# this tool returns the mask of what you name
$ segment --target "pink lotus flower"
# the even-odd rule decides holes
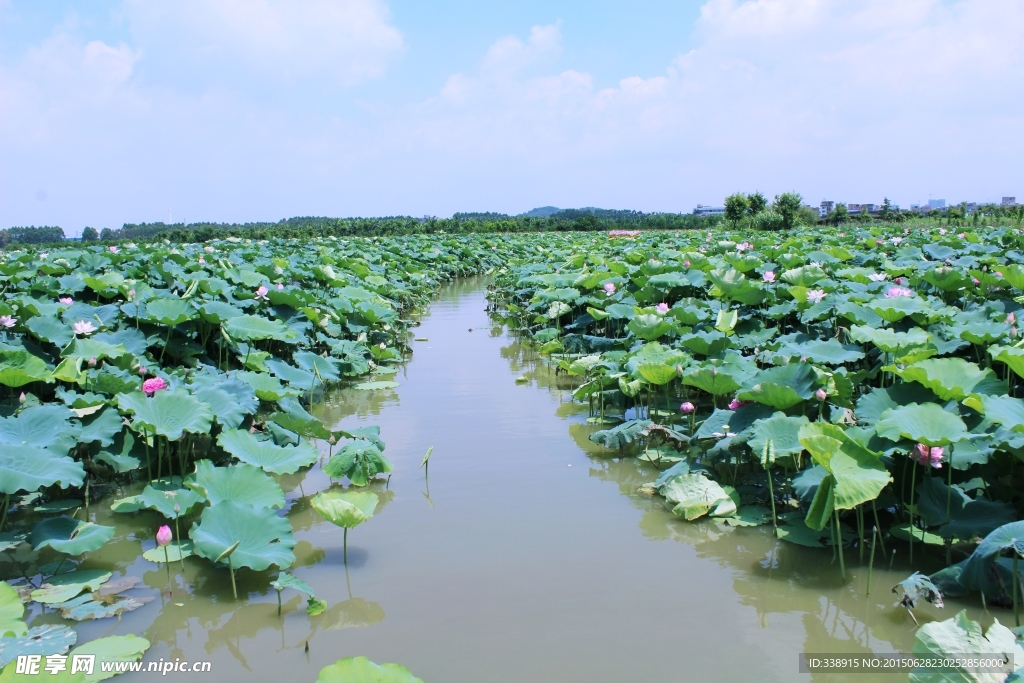
[[[1005,323],[1008,324],[1012,325],[1014,324],[1016,319],[1014,314],[1015,313],[1011,312],[1006,316]]]
[[[774,283],[776,279],[775,273],[772,271],[765,271],[762,276],[764,282],[769,283]]]
[[[118,248],[116,245],[112,245],[108,247],[108,251],[113,254],[117,254],[118,252]]]
[[[260,285],[257,290],[254,299],[258,300],[262,299],[264,300],[268,300],[267,294],[269,290],[266,286]]]
[[[680,405],[680,412],[686,414],[692,413],[695,409],[694,403],[689,402],[685,402]]]
[[[820,388],[815,391],[815,397],[820,401],[825,401],[827,397],[827,394],[824,389]]]
[[[146,375],[147,371],[145,367],[141,365],[138,369],[138,374],[143,377]]]
[[[957,234],[957,237],[963,239],[966,237],[965,233],[962,232]]]
[[[130,302],[132,300],[136,297],[136,291],[135,289],[131,289],[128,293],[127,298]]]
[[[913,293],[911,289],[900,287],[892,287],[886,292],[885,297],[887,298],[912,297]]]
[[[887,277],[887,273],[873,273],[868,276],[870,280],[875,282],[884,281]]]
[[[10,315],[4,315],[0,317],[0,326],[9,329],[14,327],[17,322],[17,318],[13,317]]]
[[[280,291],[284,289],[284,285],[282,283],[278,283],[277,286],[277,290]]]
[[[916,462],[923,465],[929,465],[933,468],[938,469],[942,467],[942,462],[944,455],[944,449],[941,447],[933,447],[929,448],[926,444],[918,443],[915,448],[915,452],[912,456]]]
[[[168,387],[167,383],[161,378],[158,377],[154,378],[148,379],[143,382],[142,387],[143,392],[150,396],[154,395],[156,392],[167,389]]]
[[[940,235],[945,235],[947,232],[948,231],[944,228],[940,228],[939,231]]]
[[[902,277],[898,277],[894,279],[894,282],[898,285],[902,285],[904,284],[904,280]]]
[[[691,267],[691,264],[689,260],[685,260],[684,263],[684,267],[689,268]]]
[[[72,305],[73,301],[72,297],[68,296],[69,297],[60,297],[59,299],[59,303],[66,305]]]
[[[740,401],[739,399],[735,398],[728,404],[728,409],[734,411],[750,403],[745,401]]]
[[[807,301],[810,303],[819,303],[825,298],[826,294],[823,290],[819,289],[817,290],[811,290],[807,292]]]
[[[173,541],[173,535],[171,529],[166,524],[158,528],[156,536],[156,540],[159,546],[167,546]]]
[[[78,335],[88,336],[99,329],[90,321],[84,320],[76,321],[72,326],[73,332]]]
[[[611,296],[616,292],[616,288],[614,283],[608,283],[604,284],[603,288],[607,296]]]
[[[207,253],[213,253],[214,250],[213,247],[209,246],[205,246],[203,250]]]
[[[980,281],[976,278],[972,277],[972,283],[976,286],[980,285]]]
[[[198,260],[198,263],[202,265],[206,263],[206,261],[205,259],[200,257]]]
[[[91,357],[88,361],[88,363],[89,367],[94,368],[96,367],[98,361],[95,357]]]
[[[661,315],[667,314],[669,310],[669,305],[663,302],[658,304],[655,308],[656,312]]]

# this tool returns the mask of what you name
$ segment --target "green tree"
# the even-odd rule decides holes
[[[837,226],[849,219],[848,211],[845,204],[837,204],[834,210],[829,213],[826,218],[826,222],[834,226]]]
[[[798,193],[784,193],[776,196],[772,207],[774,211],[782,216],[783,226],[787,230],[793,228],[796,224],[796,216],[802,204],[802,196]]]
[[[724,202],[725,212],[725,219],[735,224],[739,222],[747,213],[749,206],[748,198],[740,192],[726,197]]]
[[[95,228],[86,226],[82,232],[82,241],[94,241],[99,239],[99,233]]]
[[[100,234],[100,239],[107,240],[114,239],[113,231],[109,228],[103,228]]]
[[[820,218],[820,212],[812,207],[806,206],[801,206],[797,213],[797,224],[802,225],[816,225]]]
[[[760,192],[758,191],[746,197],[747,205],[747,211],[750,216],[753,216],[765,210],[768,204],[766,197]]]
[[[894,216],[895,212],[893,210],[892,205],[889,199],[885,197],[881,208],[879,212],[879,218],[883,220],[891,220]]]

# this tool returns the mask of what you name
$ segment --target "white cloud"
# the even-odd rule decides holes
[[[401,32],[390,23],[390,11],[382,0],[177,0],[173,2],[151,2],[147,0],[127,0],[126,14],[135,40],[143,46],[155,72],[166,78],[224,84],[259,81],[279,87],[285,84],[348,86],[383,75],[389,64],[406,49]]]

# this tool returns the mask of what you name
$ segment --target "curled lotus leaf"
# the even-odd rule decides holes
[[[282,488],[274,479],[257,467],[244,463],[217,468],[210,460],[200,460],[196,465],[195,474],[187,483],[191,488],[204,496],[212,505],[228,500],[257,507],[280,508],[284,506],[285,500]]]
[[[991,369],[981,369],[975,364],[960,358],[930,358],[902,368],[894,368],[893,371],[903,379],[917,382],[929,389],[944,401],[952,399],[962,401],[972,393],[1005,393],[1007,388],[1005,382],[1000,382]]]
[[[676,515],[692,521],[706,515],[726,518],[735,516],[738,509],[738,495],[735,499],[732,493],[725,487],[699,473],[676,476],[659,490],[667,501],[674,504],[672,511]]]
[[[63,603],[73,598],[86,590],[91,591],[95,590],[111,578],[111,573],[103,570],[81,570],[61,574],[51,577],[44,582],[41,588],[32,591],[31,598],[39,603]]]
[[[203,497],[191,489],[181,488],[176,485],[161,482],[147,485],[137,500],[143,507],[155,510],[168,519],[174,519],[188,514],[194,506],[203,501]],[[175,512],[175,505],[179,507]]]
[[[345,528],[353,528],[372,517],[379,500],[375,493],[363,491],[350,491],[348,492],[325,492],[318,494],[311,499],[311,505],[323,518],[338,526]]]
[[[244,462],[275,474],[291,474],[314,463],[319,455],[316,447],[302,438],[297,446],[279,446],[268,440],[260,440],[246,430],[226,430],[219,435],[217,442],[225,451]]]
[[[417,678],[405,667],[398,664],[388,663],[377,665],[365,657],[352,657],[342,659],[322,669],[315,683],[424,683],[421,679]]]
[[[259,508],[230,501],[223,501],[205,509],[199,522],[193,526],[190,532],[196,554],[214,562],[237,543],[237,547],[229,556],[233,568],[247,567],[260,572],[273,565],[284,570],[296,561],[292,549],[296,544],[289,521],[268,508]]]
[[[1017,521],[1000,526],[985,537],[964,563],[958,580],[964,586],[991,595],[996,593],[1002,589],[993,566],[1006,550],[1024,557],[1024,521]]]
[[[787,365],[775,367],[760,371],[751,378],[745,386],[739,390],[737,397],[742,401],[754,401],[779,410],[786,410],[812,397],[814,391],[815,373],[807,363],[792,363]]]
[[[214,415],[209,405],[193,396],[183,388],[156,392],[154,396],[148,398],[140,392],[117,395],[117,403],[120,410],[133,415],[132,428],[135,432],[146,431],[163,436],[172,441],[180,439],[184,433],[203,434],[210,432]]]
[[[982,653],[1001,653],[1018,663],[1024,660],[1024,651],[1012,631],[995,620],[987,632],[983,632],[981,624],[969,618],[965,609],[952,618],[944,621],[935,621],[922,625],[915,635],[913,653],[922,659],[949,658],[966,658]],[[1005,674],[975,674],[957,671],[950,673],[945,670],[933,668],[916,668],[910,671],[910,683],[945,683],[951,681],[964,681],[1004,680]]]
[[[43,359],[24,350],[16,349],[0,349],[0,385],[16,388],[38,381],[52,382],[50,376],[50,366]]]
[[[358,486],[366,486],[377,474],[391,472],[393,468],[391,464],[376,445],[366,439],[359,439],[354,442],[347,444],[335,454],[331,458],[323,468],[324,473],[333,478],[348,477],[352,484]]]
[[[30,541],[35,551],[47,546],[70,555],[77,555],[98,549],[113,537],[115,528],[82,521],[69,517],[59,516],[38,522],[33,526]]]

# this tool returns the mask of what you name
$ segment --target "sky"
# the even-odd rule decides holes
[[[87,226],[116,228],[127,222],[270,221],[292,216],[450,215],[461,210],[518,213],[543,205],[688,212],[698,204],[719,204],[731,192],[800,192],[810,205],[827,200],[851,202],[991,201],[1024,194],[1024,3],[1019,0],[575,0],[173,0],[97,0],[82,2],[0,0],[0,226],[59,225],[71,236]]]

